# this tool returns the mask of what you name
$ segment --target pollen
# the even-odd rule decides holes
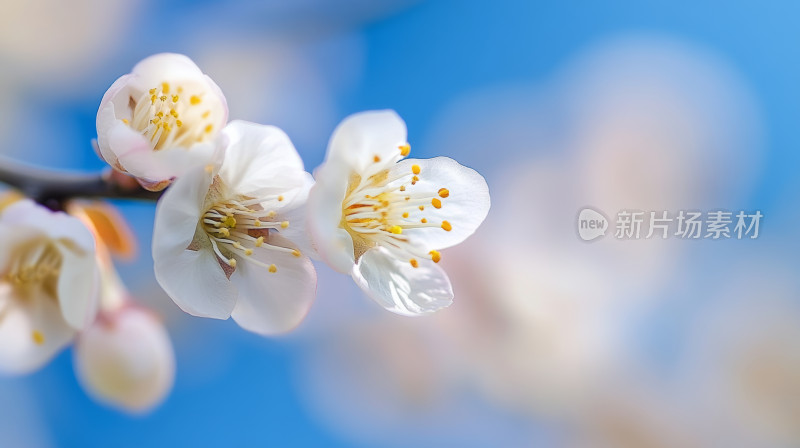
[[[403,144],[405,145],[400,145],[399,148],[401,155],[404,157],[408,156],[410,153],[410,145],[408,144]]]
[[[412,170],[413,174],[417,175],[420,174],[421,170],[420,166],[415,164],[416,165],[412,165]]]
[[[259,219],[255,219],[254,221],[254,225],[257,227],[260,227],[262,223],[261,222]]]
[[[434,263],[438,263],[441,259],[441,255],[438,251],[434,250],[431,250],[429,253],[431,256],[432,261],[434,261]]]
[[[285,229],[289,227],[290,224],[289,221],[282,221],[280,225],[281,225],[281,228]]]
[[[284,200],[284,196],[281,195],[277,197],[278,201],[282,201]]]
[[[123,117],[122,122],[127,125],[129,124],[129,120],[128,119],[124,119]]]
[[[226,226],[230,228],[235,228],[237,223],[235,218],[232,216],[227,216],[220,222]]]
[[[406,189],[405,185],[401,185],[403,186],[400,186],[399,191],[404,192]]]
[[[445,188],[440,188],[442,189],[439,189],[438,193],[441,198],[448,198],[450,193],[449,190]]]
[[[277,268],[275,264],[271,264],[268,269],[269,272],[271,273],[275,273],[277,272]]]
[[[204,132],[207,133],[211,133],[213,129],[213,125],[212,124],[208,124],[204,129]]]
[[[264,242],[264,238],[263,236],[259,236],[256,240],[255,242],[255,246],[257,247],[261,247],[262,246]]]
[[[233,258],[231,258],[227,260],[228,265],[235,268],[236,266],[236,260]]]
[[[173,103],[177,103],[179,99],[179,95],[175,94],[176,95],[172,95],[172,101]]]
[[[447,221],[446,220],[441,222],[441,228],[448,232],[452,230],[452,228],[451,224]]]
[[[292,255],[294,255],[296,257],[301,257],[301,252],[298,250],[296,249],[292,251]]]
[[[427,223],[427,219],[425,218],[423,218],[419,221],[424,224]]]
[[[248,249],[245,250],[245,255],[248,256],[249,256],[253,254],[253,250],[248,248]]]
[[[43,345],[45,341],[45,338],[42,332],[38,330],[34,330],[32,333],[32,338],[33,342],[37,345]]]
[[[409,213],[407,212],[405,212],[402,214],[403,218],[407,218],[409,217]]]
[[[376,154],[373,158],[373,160],[376,164],[377,163],[381,161],[381,158],[377,155]]]
[[[425,209],[424,205],[421,205],[418,207],[420,211],[423,211]]]
[[[441,200],[437,198],[433,198],[431,201],[431,203],[436,209],[440,209],[442,206]]]
[[[412,267],[417,268],[419,267],[418,261],[415,259],[413,258],[409,260],[409,264],[410,263]]]
[[[165,82],[162,82],[162,92],[166,94],[168,94],[170,89],[170,87],[169,83]]]
[[[389,227],[388,231],[394,234],[402,234],[402,227],[398,226],[399,225],[396,225]]]
[[[197,105],[201,103],[201,98],[196,95],[192,95],[190,98],[190,104],[193,105]]]

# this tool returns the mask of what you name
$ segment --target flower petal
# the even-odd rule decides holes
[[[328,160],[317,172],[316,183],[309,193],[307,210],[308,228],[314,247],[321,258],[334,269],[341,273],[350,273],[355,262],[353,241],[349,234],[340,225],[342,218],[342,204],[347,190],[350,170],[342,161]]]
[[[160,53],[145,58],[134,66],[132,73],[137,76],[139,82],[147,86],[152,87],[159,84],[164,81],[175,80],[184,80],[203,79],[204,75],[199,67],[188,57],[182,54],[168,53]]]
[[[0,222],[20,228],[28,228],[37,229],[46,236],[54,240],[65,240],[70,241],[83,251],[93,255],[95,246],[94,239],[91,233],[80,220],[61,212],[54,212],[28,199],[18,201],[8,206],[0,216]]]
[[[230,279],[239,289],[239,296],[231,317],[242,327],[253,332],[266,335],[286,332],[296,327],[306,315],[314,299],[316,290],[316,273],[310,259],[306,257],[296,257],[290,254],[264,249],[256,250],[251,256],[264,263],[276,265],[277,271],[271,274],[263,267],[242,259]]]
[[[474,233],[487,216],[490,206],[490,196],[485,179],[477,172],[447,157],[437,157],[432,159],[409,159],[398,162],[392,170],[392,174],[410,172],[415,164],[421,169],[416,185],[407,184],[407,191],[411,194],[418,192],[430,192],[441,207],[437,208],[432,204],[426,205],[424,211],[412,211],[409,218],[415,221],[425,218],[428,223],[436,224],[436,227],[412,228],[403,231],[411,241],[418,245],[432,249],[442,249],[458,244]],[[450,224],[451,230],[446,232],[440,225],[445,221]],[[442,188],[446,189],[445,197],[440,197],[439,192]]]
[[[357,284],[373,299],[388,310],[403,315],[411,316],[429,313],[448,306],[452,303],[453,293],[450,282],[445,272],[437,265],[431,261],[420,259],[416,269],[408,261],[395,259],[385,248],[377,247],[367,251],[361,258],[353,270],[352,275]]]
[[[407,130],[404,122],[393,110],[382,110],[358,113],[348,117],[335,129],[330,142],[326,162],[333,160],[339,160],[345,163],[353,170],[358,173],[367,172],[374,163],[389,162],[399,155],[399,147],[407,143]],[[348,173],[345,179],[350,179]]]
[[[154,259],[166,252],[177,253],[187,248],[194,238],[196,228],[203,212],[202,208],[212,180],[211,176],[204,169],[198,168],[185,173],[187,174],[179,179],[164,193],[158,202],[155,215],[153,235],[153,253]]]
[[[263,189],[285,189],[288,179],[291,186],[302,186],[305,173],[302,160],[287,135],[280,128],[236,120],[228,124],[223,131],[228,140],[228,144],[219,174],[231,189],[244,194]]]
[[[205,249],[198,250],[184,250],[177,254],[172,253],[156,255],[154,251],[154,263],[156,279],[164,290],[183,311],[194,316],[221,319],[227,319],[235,307],[237,294],[235,286],[229,282],[220,265],[216,256],[211,250]]]
[[[148,143],[145,137],[120,121],[109,133],[109,142],[116,154],[119,163],[126,171],[134,176],[152,181],[156,181],[180,177],[190,170],[198,166],[204,166],[210,162],[216,147],[213,141],[196,143],[189,148],[172,148],[155,152]]]
[[[14,291],[8,283],[0,283],[0,302],[6,301],[6,305],[0,312],[0,350],[0,371],[13,374],[25,374],[38,369],[50,360],[71,341],[76,331],[63,320],[58,304],[40,290],[37,295],[28,296],[23,300],[13,297]]]
[[[62,266],[57,286],[60,310],[66,322],[77,330],[83,329],[94,320],[98,309],[99,301],[98,281],[99,277],[98,269],[94,252],[78,252],[73,245],[62,242],[58,244],[62,258]]]
[[[161,286],[180,308],[191,315],[224,319],[228,318],[235,305],[236,289],[230,284],[208,242],[197,250],[186,250],[193,241],[211,179],[210,175],[202,169],[195,169],[174,183],[161,198],[156,209],[152,248],[156,278]],[[204,234],[197,238],[207,238]]]

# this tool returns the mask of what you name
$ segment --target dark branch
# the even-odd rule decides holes
[[[113,174],[110,168],[101,174],[83,174],[54,171],[42,169],[35,166],[0,157],[0,181],[16,189],[33,200],[53,209],[61,209],[64,201],[73,198],[114,198],[123,199],[156,200],[160,197],[161,192],[152,192],[145,190],[133,182],[120,182],[121,179],[130,179],[123,176]]]

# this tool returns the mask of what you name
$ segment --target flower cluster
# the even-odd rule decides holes
[[[441,266],[442,250],[463,241],[481,225],[489,210],[489,192],[484,177],[448,158],[408,159],[410,152],[405,123],[394,111],[361,112],[344,120],[333,133],[325,162],[311,176],[286,133],[274,126],[229,120],[226,100],[218,86],[186,56],[160,53],[143,60],[108,89],[98,108],[96,152],[114,169],[116,178],[131,178],[148,191],[163,191],[157,204],[152,244],[155,277],[165,292],[186,314],[217,319],[231,318],[244,329],[263,335],[283,333],[297,326],[309,311],[316,293],[316,273],[312,259],[320,259],[337,271],[351,275],[367,295],[389,311],[408,316],[429,313],[450,305],[455,294]],[[110,257],[131,251],[133,244],[124,222],[106,204],[73,200],[61,207],[68,213],[51,211],[27,199],[4,208],[0,219],[0,370],[22,373],[36,369],[76,338],[75,365],[82,384],[97,399],[133,411],[145,410],[159,402],[171,387],[174,375],[174,358],[170,341],[160,321],[133,301],[116,274]]]

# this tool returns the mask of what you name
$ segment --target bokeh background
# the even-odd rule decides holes
[[[0,9],[0,153],[51,168],[96,172],[104,167],[91,150],[96,110],[105,89],[143,57],[162,51],[184,52],[218,83],[227,96],[232,118],[277,125],[288,132],[310,171],[321,162],[333,127],[345,116],[361,110],[393,108],[407,121],[413,157],[450,156],[486,175],[494,204],[485,225],[465,244],[442,253],[457,294],[453,306],[432,316],[412,319],[388,314],[361,294],[349,279],[319,264],[319,297],[306,321],[290,335],[267,339],[245,332],[231,322],[196,319],[180,312],[155,283],[149,249],[154,205],[117,202],[139,240],[139,257],[118,266],[136,298],[162,315],[175,346],[178,378],[166,402],[150,414],[136,417],[92,402],[76,381],[69,349],[43,370],[25,378],[0,378],[0,447],[269,446],[532,446],[577,448],[634,447],[800,447],[800,287],[797,233],[800,153],[800,4],[795,2],[659,1],[392,0],[204,1],[1,0]],[[613,216],[619,209],[762,211],[759,239],[713,241],[657,240],[580,242],[575,232],[577,211],[588,204]]]

